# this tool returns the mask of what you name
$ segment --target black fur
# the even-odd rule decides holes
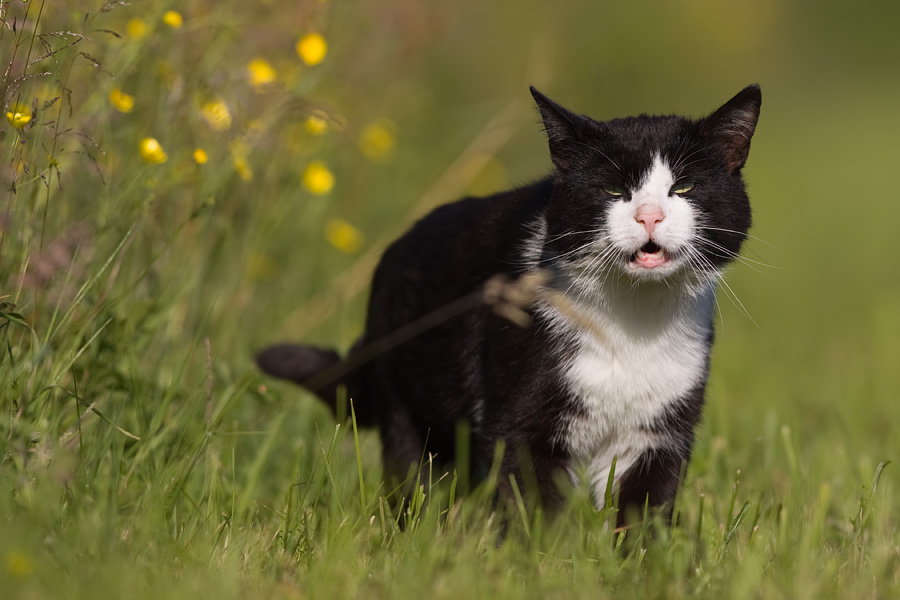
[[[619,201],[603,190],[605,183],[635,189],[657,153],[670,164],[677,180],[688,179],[697,184],[689,202],[715,229],[704,232],[714,245],[699,248],[711,267],[721,267],[736,255],[750,225],[750,207],[741,176],[762,100],[758,86],[749,86],[709,117],[697,121],[675,116],[642,116],[599,122],[567,111],[532,88],[547,133],[555,174],[534,184],[486,198],[468,198],[436,209],[388,248],[374,274],[366,332],[343,363],[332,350],[286,344],[269,348],[256,356],[262,371],[309,387],[333,406],[336,384],[346,383],[361,422],[380,426],[387,477],[403,480],[428,452],[441,464],[453,463],[458,422],[467,422],[471,430],[471,473],[484,474],[489,469],[498,441],[506,443],[499,482],[502,495],[511,495],[510,474],[523,486],[534,489],[545,506],[554,507],[564,500],[558,484],[559,473],[570,469],[572,458],[560,434],[566,420],[585,411],[567,388],[561,372],[575,350],[569,338],[558,333],[539,311],[529,310],[533,325],[524,328],[497,314],[496,306],[478,299],[485,282],[500,275],[509,281],[535,269],[538,262],[555,276],[549,289],[565,290],[567,257],[592,240],[585,224],[596,223],[609,203]],[[663,505],[673,500],[682,466],[688,460],[703,402],[705,380],[656,418],[647,430],[665,432],[672,443],[645,453],[631,469],[617,477],[621,505]],[[523,257],[532,224],[544,221],[547,233],[537,262]]]

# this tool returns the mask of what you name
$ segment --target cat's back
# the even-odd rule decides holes
[[[470,197],[439,207],[423,218],[386,250],[374,274],[370,307],[370,327],[373,315],[386,328],[397,327],[475,291],[489,278],[499,273],[516,274],[522,270],[521,251],[530,231],[529,227],[540,218],[552,192],[552,180],[546,179],[527,186],[486,197]]]

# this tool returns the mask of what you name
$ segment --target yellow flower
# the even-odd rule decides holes
[[[232,117],[227,105],[222,99],[208,102],[203,105],[201,109],[201,114],[211,128],[218,131],[223,131],[229,129],[232,124]]]
[[[12,126],[18,129],[23,129],[31,120],[31,116],[23,107],[16,107],[11,111],[6,113],[7,119]]]
[[[306,190],[316,195],[327,195],[333,187],[334,183],[334,175],[322,161],[313,161],[305,169],[302,179],[302,184]]]
[[[326,238],[332,246],[345,253],[354,253],[362,246],[364,239],[362,233],[352,225],[342,219],[331,219],[326,223],[325,234]]]
[[[205,165],[208,161],[208,154],[202,148],[196,148],[193,154],[193,158],[197,165]]]
[[[134,107],[135,98],[127,93],[122,92],[120,88],[116,87],[111,90],[109,96],[109,100],[115,109],[123,113],[130,113]]]
[[[170,10],[164,13],[162,19],[165,24],[174,29],[177,29],[181,27],[183,23],[183,18],[181,14],[175,11]]]
[[[310,115],[304,122],[304,126],[307,132],[313,135],[321,135],[328,131],[329,125],[327,120],[321,116],[317,115]]]
[[[358,140],[359,147],[365,156],[372,160],[381,161],[388,159],[392,153],[395,143],[395,135],[396,127],[390,120],[382,120],[370,124],[363,129]]]
[[[28,556],[21,552],[12,551],[5,554],[4,559],[5,566],[7,573],[17,578],[25,578],[33,572],[34,568],[34,564]]]
[[[139,18],[133,18],[126,23],[126,33],[128,37],[135,39],[139,39],[147,35],[149,28],[148,24],[143,20]]]
[[[320,34],[312,33],[304,36],[297,42],[296,51],[300,58],[308,65],[313,66],[319,64],[325,57],[327,53],[327,42]]]
[[[255,58],[248,63],[247,68],[248,75],[251,85],[258,89],[262,88],[274,82],[277,77],[276,71],[269,62],[261,58]]]
[[[143,138],[139,145],[141,157],[147,162],[151,164],[160,164],[165,162],[168,157],[159,142],[154,138]]]

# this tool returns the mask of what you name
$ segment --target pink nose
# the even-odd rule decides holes
[[[649,206],[645,206],[640,209],[635,216],[635,220],[643,225],[649,236],[650,234],[651,237],[655,229],[656,225],[664,220],[664,215],[659,207]]]

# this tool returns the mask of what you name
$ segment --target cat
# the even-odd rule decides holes
[[[498,441],[505,449],[499,463],[498,494],[512,500],[516,486],[536,488],[534,496],[547,510],[564,503],[566,482],[585,472],[597,507],[609,502],[609,481],[618,499],[618,524],[624,524],[627,506],[671,508],[682,471],[690,457],[709,372],[716,288],[724,267],[737,257],[752,221],[742,174],[761,107],[761,89],[754,83],[705,118],[643,115],[600,122],[572,112],[531,88],[548,140],[554,173],[536,183],[483,198],[467,198],[435,209],[386,250],[373,276],[365,333],[344,360],[332,349],[281,343],[256,355],[262,371],[309,387],[334,408],[338,385],[345,385],[359,424],[379,426],[386,476],[400,482],[429,455],[444,466],[453,464],[458,423],[465,423],[470,433],[468,472],[483,477],[494,463]]]

